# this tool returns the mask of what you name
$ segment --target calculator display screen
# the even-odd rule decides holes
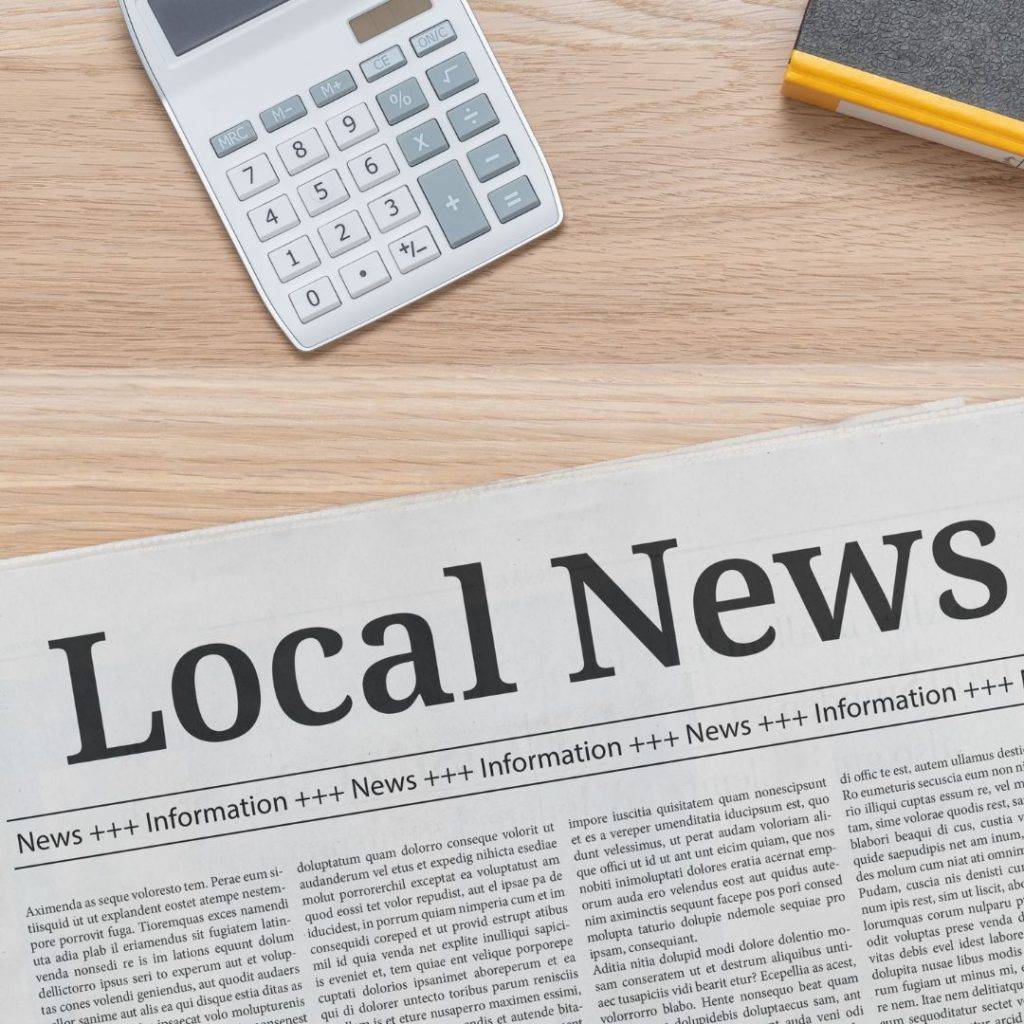
[[[390,0],[367,11],[350,21],[350,25],[358,42],[364,43],[431,9],[433,5],[431,0]]]
[[[285,3],[290,0],[149,0],[150,6],[175,54],[180,56]]]

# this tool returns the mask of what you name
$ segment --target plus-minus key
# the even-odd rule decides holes
[[[418,178],[421,188],[450,245],[454,250],[491,231],[490,225],[458,161],[453,160]]]

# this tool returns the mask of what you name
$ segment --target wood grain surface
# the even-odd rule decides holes
[[[301,356],[281,337],[259,301],[136,58],[114,0],[0,0],[2,355],[0,359],[0,555],[24,554],[492,480],[953,395],[990,399],[1024,394],[1022,303],[1024,174],[780,99],[779,84],[804,0],[481,0],[474,7],[553,166],[568,216],[559,234],[316,356]]]

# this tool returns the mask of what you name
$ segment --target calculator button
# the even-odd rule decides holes
[[[301,98],[296,95],[262,112],[260,116],[264,126],[269,134],[285,127],[307,115],[307,109]]]
[[[429,105],[421,86],[415,78],[410,78],[377,95],[377,101],[385,117],[390,125],[395,125],[424,111]]]
[[[406,65],[407,60],[400,46],[395,45],[361,63],[361,69],[367,81],[371,83]]]
[[[439,99],[445,100],[476,84],[479,80],[475,70],[467,54],[463,52],[428,70],[427,74]]]
[[[355,262],[341,269],[340,276],[352,298],[356,299],[386,284],[391,281],[391,277],[379,253],[371,252]]]
[[[320,266],[321,262],[308,236],[303,236],[290,243],[270,253],[269,258],[281,283],[287,283]]]
[[[318,132],[314,127],[300,135],[278,146],[278,152],[287,172],[294,176],[323,161],[329,156]]]
[[[388,145],[381,145],[375,149],[349,162],[348,167],[360,191],[366,191],[398,175],[399,171]]]
[[[327,126],[331,133],[339,150],[344,151],[379,133],[379,128],[366,103],[361,103],[328,121]]]
[[[228,177],[239,200],[245,201],[261,193],[279,183],[279,178],[266,154],[261,154],[252,160],[229,171]]]
[[[499,119],[487,95],[482,94],[448,111],[448,118],[460,141],[466,141],[499,124]]]
[[[448,150],[449,144],[438,121],[434,119],[399,135],[397,141],[410,167],[414,167]]]
[[[322,108],[353,92],[358,88],[352,73],[346,70],[334,75],[311,87],[310,95],[317,107]]]
[[[469,152],[468,157],[479,181],[483,183],[491,180],[520,165],[520,161],[508,137],[503,135]]]
[[[300,221],[289,198],[282,195],[259,207],[250,212],[248,216],[260,241],[267,241],[297,226]]]
[[[523,176],[490,193],[488,198],[500,222],[505,224],[526,213],[540,206],[540,201],[528,177]]]
[[[320,235],[329,254],[333,257],[341,256],[369,240],[370,236],[359,211],[352,211],[320,228]]]
[[[419,208],[408,187],[404,186],[395,191],[376,200],[369,204],[370,211],[377,225],[381,232],[387,232],[404,224],[418,216],[420,212]]]
[[[491,228],[459,163],[453,160],[419,178],[420,185],[451,247],[457,248],[488,232]]]
[[[211,144],[218,158],[223,158],[256,141],[257,133],[251,122],[247,120],[210,138]]]
[[[306,324],[338,308],[341,302],[333,285],[329,279],[324,277],[310,283],[292,293],[290,299],[295,309],[301,323]]]
[[[410,44],[417,57],[423,57],[432,53],[455,40],[457,36],[451,22],[446,20],[411,37]]]
[[[329,170],[321,177],[302,186],[298,190],[298,194],[310,216],[316,217],[334,208],[349,199],[350,195],[337,170]]]
[[[423,227],[391,244],[390,251],[401,274],[407,274],[436,259],[440,256],[440,251],[429,228]]]

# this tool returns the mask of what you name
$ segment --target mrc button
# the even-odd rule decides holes
[[[218,134],[211,138],[211,144],[217,156],[223,158],[256,141],[257,133],[250,121],[243,121],[237,125]]]

